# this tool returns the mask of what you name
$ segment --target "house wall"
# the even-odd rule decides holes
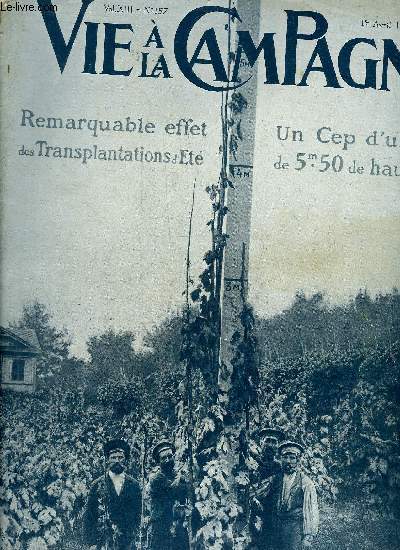
[[[24,391],[31,392],[35,391],[36,381],[36,357],[30,357],[14,355],[2,355],[1,360],[1,384],[4,389],[12,389],[18,391]],[[11,380],[11,375],[12,363],[14,359],[21,359],[25,360],[24,381],[15,381]]]

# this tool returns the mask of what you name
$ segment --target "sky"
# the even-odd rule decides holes
[[[185,262],[192,191],[196,183],[191,256],[193,277],[202,269],[202,256],[210,244],[207,227],[210,205],[204,188],[219,178],[221,130],[219,94],[203,91],[189,83],[180,73],[173,56],[173,36],[178,23],[189,10],[206,2],[166,2],[167,14],[146,14],[144,2],[136,1],[134,14],[111,14],[104,11],[104,3],[96,1],[89,6],[85,21],[132,22],[133,37],[121,30],[121,40],[132,40],[132,52],[120,51],[116,59],[121,66],[134,62],[130,77],[82,74],[85,32],[81,29],[63,74],[59,71],[40,13],[7,13],[1,22],[7,47],[1,61],[2,143],[1,285],[2,289],[1,324],[6,324],[20,316],[23,305],[36,299],[48,306],[57,325],[66,327],[72,336],[72,352],[84,357],[87,338],[108,329],[134,331],[139,337],[181,306],[185,280]],[[332,303],[345,302],[362,287],[374,294],[399,286],[400,228],[399,177],[369,175],[371,158],[381,165],[400,166],[398,148],[367,145],[365,139],[373,133],[398,136],[400,76],[391,71],[392,91],[326,88],[323,74],[312,74],[309,87],[266,86],[260,69],[258,87],[250,258],[250,299],[259,315],[272,315],[289,306],[296,291],[323,292]],[[329,2],[262,2],[261,30],[276,33],[277,69],[282,76],[286,18],[284,9],[319,9],[329,21],[328,43],[336,66],[339,47],[351,37],[364,36],[376,39],[377,51],[364,44],[358,47],[355,59],[380,58],[383,38],[397,37],[393,30],[362,27],[362,19],[374,19],[374,2],[351,2],[345,14]],[[39,139],[51,146],[116,148],[177,152],[190,149],[204,157],[202,166],[132,162],[82,161],[38,156]],[[95,138],[90,131],[21,126],[23,109],[34,112],[34,117],[51,117],[133,121],[154,124],[154,133],[105,132]],[[158,25],[172,79],[139,79],[142,49],[154,26],[153,19]],[[205,135],[180,136],[167,134],[165,127],[183,118],[205,125]],[[80,1],[68,0],[59,7],[58,18],[65,35],[71,29]],[[343,158],[343,170],[319,172],[321,155]],[[303,131],[303,142],[279,139],[277,127]],[[299,49],[298,68],[301,75],[314,49],[310,42]],[[354,135],[356,141],[345,150],[340,137],[323,144],[315,136],[323,126],[323,141],[335,136]],[[384,1],[379,12],[392,21],[396,11],[395,2]],[[297,153],[304,153],[308,164],[302,171],[295,170]],[[194,33],[191,49],[207,27],[204,23]],[[365,169],[361,175],[348,172],[354,161]],[[291,166],[286,170],[274,168],[279,156]],[[223,37],[223,18],[218,16],[212,22]],[[34,156],[17,154],[22,145],[36,151]],[[102,27],[100,31],[97,67],[101,67]],[[362,76],[363,64],[354,63],[354,74]]]

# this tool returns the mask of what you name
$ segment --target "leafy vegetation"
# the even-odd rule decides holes
[[[316,482],[325,506],[319,544],[321,548],[393,548],[398,541],[400,466],[399,440],[400,348],[394,337],[399,325],[399,296],[396,292],[373,298],[364,293],[344,306],[329,307],[321,297],[296,297],[292,308],[273,318],[256,320],[251,332],[255,337],[237,346],[238,379],[233,385],[237,388],[245,368],[250,368],[247,382],[254,374],[250,367],[257,362],[260,379],[248,389],[257,393],[252,396],[248,440],[241,439],[236,446],[234,463],[230,463],[231,433],[237,433],[235,411],[210,402],[204,391],[206,384],[200,370],[193,372],[193,409],[194,499],[201,521],[194,525],[197,537],[209,549],[219,541],[228,548],[233,539],[244,547],[246,543],[242,507],[256,466],[257,432],[261,425],[279,426],[291,436],[302,439],[308,448],[303,465]],[[132,473],[144,484],[152,467],[150,449],[159,436],[175,436],[180,462],[188,465],[186,379],[187,373],[179,355],[182,342],[187,336],[182,333],[183,319],[178,316],[168,319],[146,337],[144,351],[133,351],[133,334],[108,332],[90,340],[90,355],[87,361],[78,360],[67,353],[47,355],[42,372],[43,387],[36,395],[3,394],[2,431],[2,548],[66,548],[76,536],[77,519],[90,482],[102,469],[102,441],[108,437],[122,434],[132,445]],[[269,342],[286,342],[281,354],[271,352]],[[229,478],[232,474],[239,489],[239,501],[232,493]],[[51,318],[41,305],[41,321],[51,327]],[[339,317],[344,322],[333,331],[327,330]],[[54,328],[53,337],[59,342],[60,331]],[[245,470],[240,462],[240,456],[247,461]],[[293,332],[295,322],[299,332]]]

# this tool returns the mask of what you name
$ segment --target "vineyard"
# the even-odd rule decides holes
[[[256,319],[254,329],[259,377],[253,396],[251,420],[244,451],[240,446],[232,455],[231,434],[237,434],[234,422],[226,431],[219,424],[226,424],[226,412],[209,403],[204,391],[205,382],[201,372],[193,372],[193,477],[195,505],[200,514],[197,538],[204,548],[246,548],[246,533],[238,504],[257,464],[259,427],[269,425],[278,426],[291,437],[303,440],[307,449],[303,466],[316,483],[322,505],[322,524],[317,548],[395,548],[399,539],[399,511],[400,462],[398,432],[400,348],[393,336],[399,328],[399,295],[395,292],[372,299],[362,293],[346,306],[328,307],[321,296],[298,296],[289,310],[272,319]],[[175,438],[179,463],[187,469],[189,461],[186,371],[181,357],[186,337],[184,316],[171,317],[146,337],[146,351],[133,352],[134,334],[107,332],[88,341],[89,361],[78,360],[70,356],[68,336],[51,325],[51,317],[40,303],[25,307],[21,323],[35,327],[44,349],[39,390],[34,396],[4,392],[2,416],[2,548],[9,549],[79,547],[79,517],[91,480],[101,473],[103,465],[102,441],[116,435],[123,436],[132,446],[131,472],[144,486],[153,466],[150,449],[161,435]],[[143,549],[146,545],[146,509],[144,505],[141,538]],[[237,459],[233,489],[229,479],[232,474],[232,456]],[[238,491],[239,497],[232,499],[232,491]],[[245,465],[240,463],[241,454],[245,454]],[[205,457],[209,448],[217,451]]]

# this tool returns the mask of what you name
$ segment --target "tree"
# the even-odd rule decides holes
[[[85,371],[85,362],[81,359],[79,359],[73,356],[71,356],[63,360],[60,366],[60,369],[56,376],[56,385],[61,388],[61,391],[70,391],[75,392],[83,387],[82,383],[82,379],[84,375]]]
[[[133,348],[135,337],[131,331],[122,331],[116,332],[110,329],[98,336],[93,336],[88,339],[87,347],[90,357],[88,365],[88,382],[93,388],[110,381],[120,381],[129,382],[137,372],[137,369],[140,362],[140,358]]]
[[[22,315],[17,324],[11,325],[15,328],[22,328],[35,330],[40,346],[42,352],[38,362],[38,368],[37,373],[39,379],[43,380],[60,372],[62,363],[68,359],[69,355],[69,349],[71,342],[68,333],[65,329],[59,330],[53,323],[53,316],[48,310],[46,305],[35,300],[34,302],[24,305]]]
[[[149,368],[157,370],[162,370],[165,363],[171,364],[180,365],[180,350],[182,343],[182,334],[183,319],[181,313],[169,316],[144,336],[143,342],[148,351],[147,355],[149,362]]]
[[[350,352],[354,350],[371,350],[386,344],[390,346],[396,342],[400,329],[400,297],[397,290],[393,289],[392,293],[382,294],[372,297],[365,291],[361,291],[347,303],[332,306],[326,301],[321,293],[312,294],[309,298],[300,292],[297,293],[291,306],[283,312],[268,319],[257,319],[257,334],[264,361],[275,361],[286,358],[300,357],[316,351],[335,352]]]
[[[176,423],[175,408],[179,400],[179,385],[185,377],[184,365],[180,360],[180,351],[182,343],[182,333],[183,319],[182,314],[178,313],[168,317],[144,336],[143,342],[145,346],[145,350],[142,355],[143,374],[148,395],[149,402],[154,413],[164,419],[169,419],[172,425]]]

